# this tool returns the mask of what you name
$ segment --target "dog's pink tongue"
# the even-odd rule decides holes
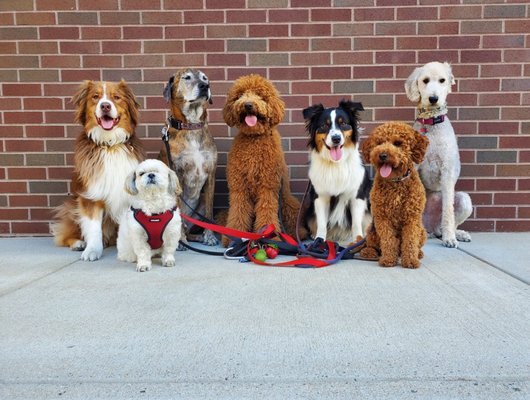
[[[331,147],[330,149],[330,153],[331,157],[334,161],[338,161],[341,159],[342,155],[342,148],[339,146],[335,146],[337,147]]]
[[[109,130],[113,128],[114,124],[114,120],[110,118],[103,118],[101,119],[101,123],[102,127],[106,130]]]
[[[392,169],[391,165],[387,164],[383,164],[380,169],[380,174],[383,178],[387,178],[392,173]]]
[[[248,126],[252,127],[256,125],[257,121],[257,117],[254,115],[248,115],[245,117],[245,121]]]

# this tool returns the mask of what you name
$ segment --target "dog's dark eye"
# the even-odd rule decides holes
[[[396,140],[393,142],[394,146],[399,147],[402,145],[402,141],[400,140]]]
[[[445,78],[441,78],[439,81],[440,83],[444,83],[445,82]]]
[[[139,175],[140,177],[144,175],[146,173],[144,172],[140,172]]]
[[[120,96],[116,95],[115,96],[114,94],[113,99],[117,101],[120,100]]]
[[[423,78],[423,83],[426,84],[430,83],[429,82],[429,78],[425,78],[424,80]]]
[[[187,80],[191,80],[191,76],[187,75],[189,76],[185,76],[184,79]]]
[[[93,97],[94,100],[96,100],[100,97],[99,96],[98,94],[94,94]]]
[[[352,129],[351,125],[344,123],[341,126],[341,130],[343,131],[347,131],[352,130]]]

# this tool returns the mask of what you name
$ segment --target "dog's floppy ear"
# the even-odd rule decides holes
[[[138,194],[138,190],[136,186],[136,173],[137,172],[133,171],[127,176],[125,183],[125,191],[131,195],[136,195]]]
[[[121,79],[118,85],[118,87],[123,95],[126,102],[128,106],[129,111],[132,125],[136,126],[138,124],[139,116],[139,109],[140,105],[136,99],[135,95],[125,81],[125,80]]]
[[[76,110],[75,114],[74,121],[79,123],[85,126],[86,120],[86,107],[88,99],[88,94],[93,86],[93,81],[89,80],[85,80],[79,87],[77,91],[72,98],[72,103],[76,106]]]
[[[317,118],[324,110],[324,108],[322,104],[316,104],[314,105],[304,109],[303,112],[303,116],[306,121],[309,122]]]
[[[178,197],[182,193],[182,189],[179,182],[178,178],[176,174],[173,170],[169,169],[168,168],[169,183],[168,187],[168,191],[170,195],[175,195]]]
[[[167,83],[164,88],[163,94],[166,101],[166,102],[170,102],[172,97],[172,91],[175,78],[173,74],[169,79]]]
[[[361,150],[364,160],[366,164],[371,164],[370,155],[373,148],[373,142],[372,135],[370,135],[364,139],[361,146]]]
[[[268,105],[270,108],[270,113],[268,117],[271,126],[275,126],[279,124],[283,120],[285,113],[285,104],[283,100],[278,96],[280,96],[277,91],[276,94],[268,98]]]
[[[444,62],[443,65],[446,69],[447,74],[450,85],[449,86],[449,93],[451,93],[451,86],[455,84],[455,81],[454,76],[452,72],[452,68],[448,62]]]
[[[420,133],[416,131],[414,135],[415,140],[411,149],[411,156],[412,160],[415,164],[419,164],[423,161],[429,142],[428,138]]]
[[[354,102],[350,100],[346,100],[344,99],[339,102],[339,107],[346,111],[350,113],[354,113],[357,118],[357,112],[360,111],[364,111],[364,109],[362,103],[358,102]]]
[[[409,100],[417,104],[421,99],[421,98],[418,86],[418,80],[422,70],[422,67],[417,67],[411,74],[407,79],[405,83],[405,88],[406,94]]]
[[[239,95],[235,88],[231,88],[228,93],[225,104],[223,108],[223,118],[226,124],[230,127],[232,127],[238,123],[237,114],[233,110],[233,105],[235,101],[239,98]]]

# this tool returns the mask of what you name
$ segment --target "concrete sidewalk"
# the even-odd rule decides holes
[[[348,261],[323,269],[269,268],[190,252],[178,253],[176,268],[163,268],[158,263],[148,273],[136,273],[134,265],[117,261],[115,249],[107,249],[99,262],[80,262],[78,253],[54,247],[50,238],[4,238],[0,242],[0,399],[321,399],[530,399],[530,234],[474,234],[472,243],[461,244],[461,249],[445,249],[438,240],[428,240],[421,269],[381,268],[374,262]]]

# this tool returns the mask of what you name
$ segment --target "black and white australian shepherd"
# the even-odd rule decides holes
[[[337,108],[324,108],[322,104],[317,104],[303,110],[303,115],[306,122],[306,129],[310,137],[308,144],[311,150],[310,157],[309,178],[311,183],[310,202],[305,211],[305,220],[313,238],[333,241],[345,244],[358,241],[363,236],[364,230],[371,220],[369,209],[369,195],[372,184],[367,169],[363,164],[359,153],[358,112],[364,110],[362,104],[342,99]]]

